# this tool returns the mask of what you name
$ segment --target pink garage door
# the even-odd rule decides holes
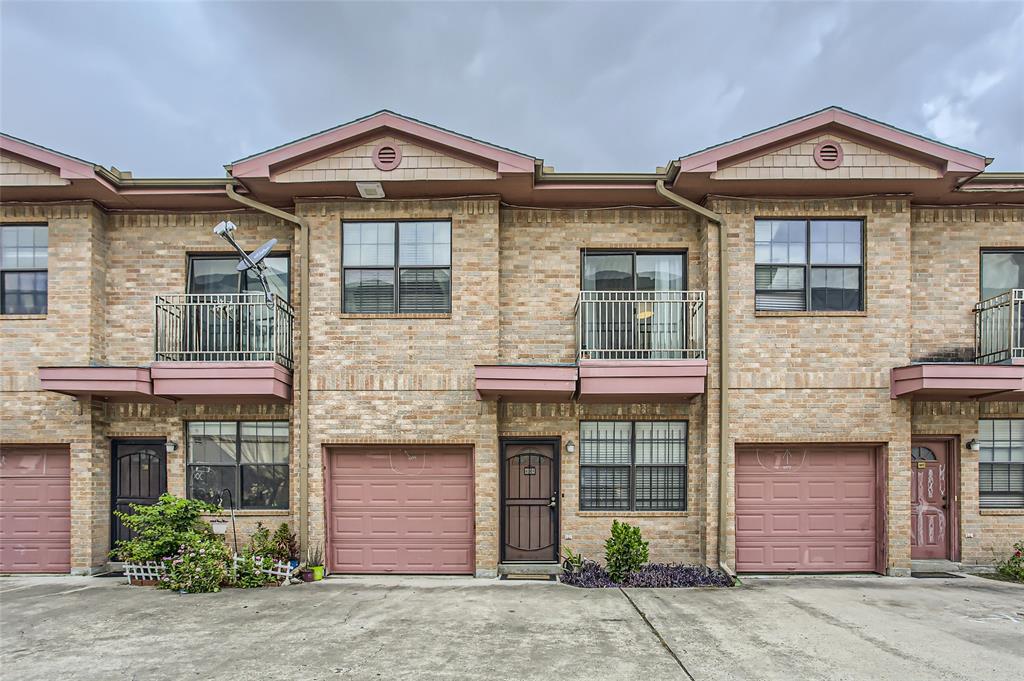
[[[474,481],[471,448],[396,447],[388,448],[333,449],[329,455],[328,536],[328,563],[331,571],[340,573],[471,574],[474,570]]]
[[[39,447],[17,447],[5,446],[0,453],[0,572],[67,573],[70,569],[70,456],[67,446]]]
[[[876,563],[876,528],[875,453],[873,447],[834,445],[736,446],[736,570],[748,572],[841,572],[874,571]]]

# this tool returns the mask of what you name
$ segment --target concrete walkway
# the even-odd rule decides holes
[[[714,590],[582,590],[551,583],[438,578],[345,578],[298,586],[188,596],[122,585],[121,579],[60,577],[0,577],[0,672],[8,679],[277,679],[622,679],[853,680],[958,679],[980,681],[1013,678],[1024,665],[1024,587],[973,577],[955,580],[793,578],[749,581],[741,588]]]

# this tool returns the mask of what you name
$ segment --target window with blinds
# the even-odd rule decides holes
[[[678,511],[686,509],[687,463],[687,421],[580,421],[580,510],[643,511],[667,510]]]
[[[761,311],[858,311],[864,309],[863,282],[863,223],[858,220],[755,220],[755,309]]]
[[[0,227],[0,314],[47,314],[48,301],[48,227],[44,225],[12,225]]]
[[[451,311],[451,223],[446,221],[348,222],[343,224],[342,256],[343,270],[342,308],[345,313],[447,313]]]
[[[1024,419],[986,419],[979,421],[979,439],[981,446],[979,453],[979,480],[980,508],[1024,508]]]

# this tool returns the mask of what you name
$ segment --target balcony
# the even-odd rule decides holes
[[[975,304],[975,362],[926,362],[896,368],[891,371],[891,397],[895,399],[903,397],[920,400],[1024,401],[1024,303],[1024,289],[1014,289]]]
[[[705,291],[580,291],[576,306],[576,360],[702,360],[706,358],[705,339],[706,319]]]
[[[707,372],[706,349],[706,314],[705,291],[581,291],[576,304],[576,354],[579,371],[578,399],[582,402],[664,402],[685,401],[704,392]]]
[[[180,294],[157,296],[155,300],[154,362],[148,367],[40,367],[41,388],[81,398],[126,402],[257,403],[290,402],[293,362],[292,336],[294,312],[288,303],[275,295],[269,306],[261,293],[235,294]]]
[[[292,307],[275,294],[270,306],[262,293],[242,293],[238,294],[176,294],[156,297],[155,362],[229,362],[274,362],[288,369],[293,369],[292,333],[294,314]]]
[[[1012,364],[1024,361],[1024,289],[1013,289],[978,303],[975,307],[976,349],[976,364]]]

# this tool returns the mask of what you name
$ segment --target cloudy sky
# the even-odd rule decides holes
[[[990,170],[1024,170],[1024,2],[771,2],[414,3],[276,2],[0,2],[0,130],[102,164],[133,170],[137,176],[221,176],[224,163],[385,107],[545,159],[561,171],[650,171],[674,157],[834,104],[996,158]]]

